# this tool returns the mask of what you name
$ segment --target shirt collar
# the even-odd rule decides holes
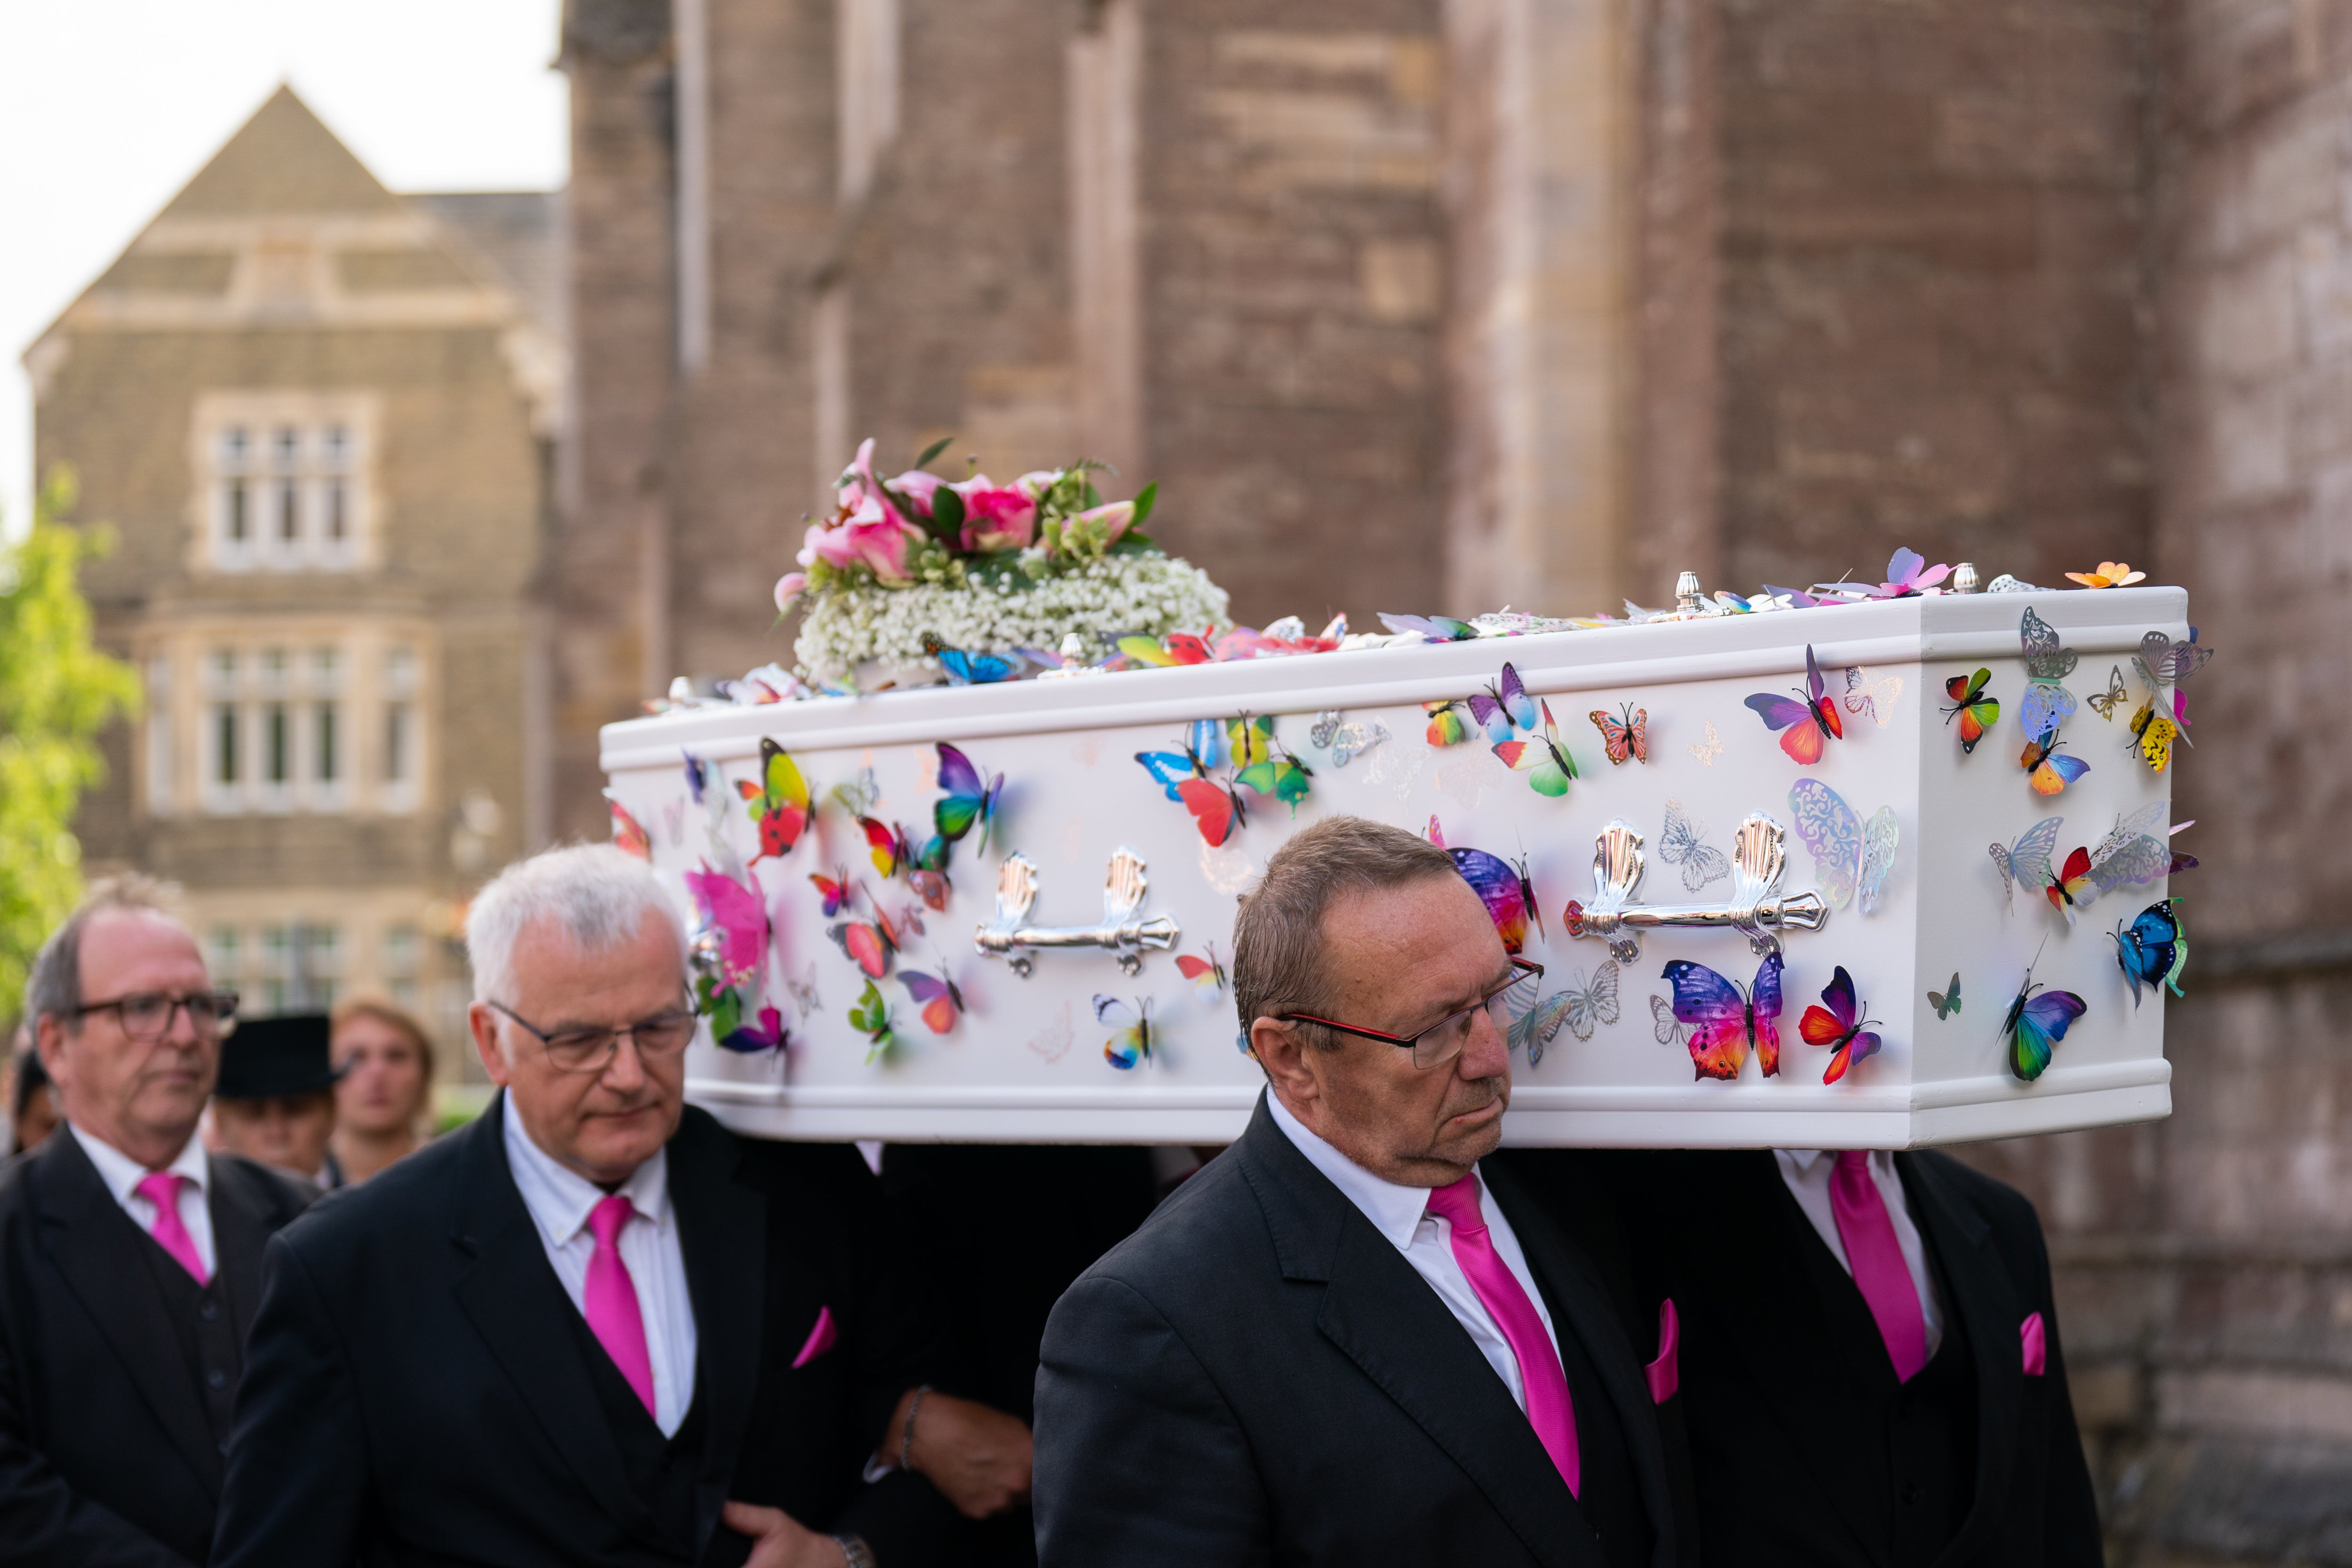
[[[558,1162],[536,1145],[509,1100],[502,1108],[504,1139],[510,1170],[528,1209],[551,1245],[565,1246],[585,1229],[594,1207],[607,1195],[604,1190]],[[667,1184],[666,1145],[640,1165],[615,1192],[629,1199],[637,1215],[660,1227],[667,1225],[670,1212]]]
[[[1410,1247],[1428,1205],[1429,1189],[1393,1184],[1363,1168],[1299,1121],[1269,1087],[1265,1098],[1273,1120],[1301,1153],[1352,1203],[1384,1237],[1402,1252]]]
[[[1822,1150],[1776,1150],[1775,1153],[1791,1169],[1797,1179],[1826,1181],[1834,1171],[1836,1152]],[[1870,1152],[1870,1163],[1874,1176],[1883,1181],[1893,1173],[1892,1152],[1881,1150]]]
[[[148,1168],[106,1142],[88,1132],[68,1120],[66,1124],[119,1205],[136,1194],[138,1184],[152,1173]],[[193,1182],[199,1192],[208,1195],[209,1165],[200,1139],[193,1131],[173,1162],[163,1169]]]

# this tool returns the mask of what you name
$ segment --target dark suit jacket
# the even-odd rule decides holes
[[[1603,1556],[1531,1426],[1468,1335],[1397,1249],[1289,1142],[1262,1102],[1242,1140],[1179,1187],[1139,1233],[1088,1270],[1054,1309],[1037,1383],[1035,1505],[1041,1561],[1049,1568],[1293,1564],[1599,1568]],[[1574,1333],[1593,1362],[1624,1435],[1659,1568],[1675,1561],[1675,1511],[1663,1440],[1635,1350],[1592,1268],[1497,1162],[1480,1168],[1518,1237],[1558,1328]]]
[[[346,1568],[346,1564],[635,1564],[678,1561],[662,1548],[583,1360],[576,1316],[507,1166],[503,1096],[478,1121],[365,1183],[331,1195],[271,1246],[237,1413],[215,1562],[241,1568]],[[928,1376],[928,1315],[897,1279],[898,1255],[872,1176],[851,1147],[740,1142],[691,1106],[668,1146],[668,1176],[698,1331],[697,1405],[708,1433],[695,1456],[696,1560],[740,1562],[749,1544],[718,1522],[728,1499],[781,1507],[810,1528],[864,1535],[892,1568],[925,1562],[958,1518],[926,1481],[900,1471],[868,1488],[859,1478],[901,1393]],[[825,1310],[838,1334],[833,1348],[793,1368]]]
[[[1864,1420],[1814,1300],[1801,1247],[1822,1247],[1767,1152],[1600,1154],[1588,1159],[1614,1166],[1634,1239],[1634,1262],[1647,1289],[1674,1297],[1682,1320],[1681,1394],[1696,1473],[1704,1552],[1710,1564],[1857,1568],[1886,1563],[1893,1498],[1866,1495],[1864,1468],[1842,1462]],[[1938,1152],[1895,1156],[1912,1209],[1945,1285],[1946,1335],[1965,1334],[1976,1372],[1975,1500],[1938,1563],[1946,1568],[2097,1568],[2103,1561],[2095,1499],[2069,1397],[2044,1242],[2032,1205],[2020,1193]],[[2045,1371],[2024,1373],[2021,1326],[2037,1310],[2045,1328]]]
[[[61,1126],[40,1148],[0,1168],[0,1566],[160,1568],[206,1560],[222,1483],[224,1457],[182,1338],[159,1293],[150,1258],[157,1245],[121,1209],[70,1131]],[[259,1302],[263,1248],[272,1234],[300,1212],[309,1195],[296,1184],[241,1158],[211,1157],[209,1193],[218,1283],[241,1340]]]

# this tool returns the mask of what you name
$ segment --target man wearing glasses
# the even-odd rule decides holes
[[[217,1072],[221,1040],[236,1027],[236,996],[215,990],[194,942],[163,905],[163,888],[140,878],[101,883],[44,943],[33,964],[24,1001],[65,1122],[36,1152],[0,1170],[0,1566],[202,1564],[210,1549],[246,1331],[258,1305],[264,1246],[314,1194],[245,1159],[204,1153],[195,1129]]]
[[[670,1564],[749,1561],[764,1568],[897,1567],[935,1560],[959,1532],[956,1512],[927,1477],[975,1514],[1013,1498],[968,1467],[1010,1436],[1025,1490],[1028,1434],[1018,1423],[923,1389],[930,1333],[919,1304],[897,1283],[901,1264],[869,1172],[851,1147],[740,1142],[682,1100],[685,1050],[696,1026],[686,999],[686,932],[647,866],[602,846],[558,849],[510,867],[474,898],[466,927],[477,996],[469,1018],[483,1066],[503,1092],[472,1126],[328,1202],[272,1247],[231,1455],[215,1563],[260,1568],[445,1563]]]
[[[1275,854],[1238,918],[1234,977],[1242,1023],[1269,1086],[1241,1141],[1202,1170],[1062,1297],[1045,1331],[1036,1404],[1040,1561],[1045,1568],[1265,1563],[1663,1568],[1690,1556],[1676,1519],[1688,1505],[1653,1394],[1627,1325],[1588,1259],[1493,1159],[1510,1089],[1507,1026],[1534,1002],[1540,968],[1507,955],[1480,901],[1444,851],[1391,826],[1342,816],[1307,827]]]

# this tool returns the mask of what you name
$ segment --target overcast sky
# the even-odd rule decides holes
[[[25,349],[284,79],[382,180],[394,191],[552,188],[566,179],[566,84],[550,66],[557,51],[559,0],[0,0],[0,510],[11,534],[25,522],[31,488],[31,396],[19,358]]]

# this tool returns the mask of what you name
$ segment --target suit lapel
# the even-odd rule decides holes
[[[459,1303],[530,1411],[550,1445],[563,1459],[590,1497],[618,1522],[634,1525],[646,1518],[604,1415],[581,1367],[574,1334],[566,1331],[560,1314],[576,1311],[547,1257],[543,1242],[514,1183],[503,1142],[504,1094],[465,1131],[463,1198],[451,1240],[472,1261],[461,1269],[453,1289]]]
[[[1675,1513],[1655,1409],[1641,1371],[1642,1362],[1591,1268],[1506,1167],[1481,1165],[1481,1173],[1500,1205],[1554,1314],[1556,1330],[1575,1334],[1601,1377],[1624,1434],[1645,1508],[1655,1531],[1659,1563],[1673,1562]]]
[[[170,1319],[143,1249],[152,1245],[115,1200],[69,1131],[61,1128],[33,1158],[38,1186],[45,1253],[119,1358],[133,1387],[208,1494],[217,1499],[222,1471],[219,1451],[200,1394],[182,1354],[182,1335]]]
[[[210,1158],[209,1204],[214,1230],[217,1278],[231,1311],[239,1345],[246,1343],[261,1289],[261,1258],[271,1231],[266,1215],[241,1173],[218,1157]]]
[[[707,1401],[704,1480],[698,1496],[698,1553],[713,1530],[739,1456],[759,1381],[768,1310],[765,1296],[768,1198],[734,1178],[743,1152],[731,1135],[690,1110],[669,1147],[669,1181],[697,1330],[696,1399]]]
[[[1262,1100],[1243,1140],[1243,1170],[1265,1215],[1286,1278],[1325,1283],[1316,1327],[1460,1466],[1537,1560],[1558,1568],[1600,1568],[1604,1562],[1594,1536],[1528,1419],[1468,1335],[1412,1266],[1294,1146],[1273,1121]]]
[[[1989,1227],[1958,1198],[1931,1161],[1906,1152],[1895,1156],[1898,1171],[1929,1247],[1944,1264],[1939,1279],[1952,1297],[1946,1332],[1966,1332],[1976,1368],[1978,1447],[1974,1500],[1961,1528],[1937,1560],[1938,1564],[1959,1563],[1981,1556],[2005,1521],[2002,1516],[2011,1492],[2024,1391],[2021,1335],[2023,1320],[2032,1308],[2012,1280],[1992,1245]]]

